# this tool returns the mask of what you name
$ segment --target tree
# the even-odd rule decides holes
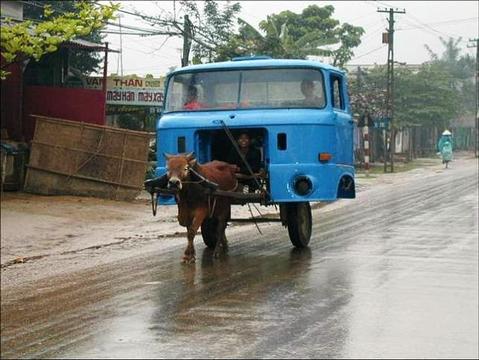
[[[458,100],[463,113],[475,113],[475,93],[474,89],[475,59],[469,55],[461,56],[461,50],[459,45],[463,39],[460,37],[456,39],[452,38],[446,40],[440,36],[441,43],[444,45],[444,52],[440,55],[434,53],[426,44],[425,47],[429,51],[431,58],[431,63],[441,68],[442,70],[450,75],[450,87],[454,89],[460,94],[460,98]]]
[[[394,125],[397,130],[413,126],[429,126],[444,127],[459,111],[459,105],[458,93],[450,86],[451,76],[444,68],[435,64],[423,64],[418,71],[413,71],[405,67],[399,67],[395,70]],[[352,78],[350,89],[353,112],[359,114],[369,113],[374,118],[386,116],[386,66],[378,66],[363,73],[360,86],[357,79]]]
[[[393,122],[394,130],[401,130],[418,127],[443,129],[448,126],[450,121],[460,112],[460,105],[458,92],[451,86],[452,77],[441,65],[425,63],[419,70],[412,70],[406,67],[398,67],[395,71],[394,116]],[[386,78],[387,68],[383,65],[361,72],[350,78],[350,96],[353,112],[360,120],[365,115],[369,114],[373,120],[382,117],[386,116],[386,98],[387,90]],[[373,147],[373,158],[380,158],[383,150],[380,149],[383,141],[377,141]],[[392,131],[393,141],[397,131]],[[434,132],[428,132],[434,137]],[[413,146],[408,149],[412,152]],[[377,132],[372,136],[378,136]],[[410,159],[412,153],[408,153]],[[436,142],[435,138],[430,141]]]
[[[72,67],[79,70],[82,74],[87,75],[98,70],[101,63],[101,56],[96,52],[90,52],[74,49],[70,49],[69,54],[69,62]],[[44,21],[49,19],[45,17],[43,7],[37,6],[37,2],[27,1],[26,0],[24,8],[24,18],[35,21]],[[72,12],[76,10],[75,5],[75,1],[57,1],[47,0],[42,2],[42,6],[46,5],[50,6],[54,13],[61,14],[67,12]],[[104,37],[99,31],[99,29],[96,29],[82,37],[84,39],[96,43],[101,43]],[[85,0],[91,3],[91,0]]]
[[[158,31],[154,35],[167,35],[170,37],[182,37],[184,42],[183,56],[187,58],[181,62],[187,65],[190,50],[192,47],[193,57],[193,63],[200,63],[204,61],[210,61],[217,57],[217,53],[228,41],[233,32],[233,26],[236,16],[241,8],[239,3],[232,4],[230,1],[226,1],[221,9],[216,1],[210,0],[203,1],[203,10],[198,9],[198,2],[190,1],[179,1],[179,8],[172,13],[163,12],[162,14],[155,16],[148,15],[138,12],[135,13]]]
[[[227,46],[219,52],[219,58],[224,59],[229,57],[256,54],[261,54],[284,58],[305,58],[311,55],[330,56],[334,66],[342,66],[354,56],[352,49],[360,44],[360,38],[364,31],[361,27],[356,27],[346,23],[340,25],[338,20],[333,19],[334,7],[330,5],[322,7],[311,5],[303,10],[300,15],[290,11],[286,11],[268,16],[266,20],[261,21],[258,30],[243,20],[239,18],[239,34],[232,36]],[[320,46],[337,44],[340,46],[335,50],[327,50]]]
[[[423,64],[419,71],[415,73],[407,69],[400,69],[396,72],[395,89],[395,122],[399,128],[422,125],[443,128],[457,115],[460,109],[458,93],[450,85],[452,80],[451,75],[440,66],[436,64]]]
[[[369,71],[359,69],[355,77],[351,78],[349,82],[350,100],[353,114],[360,117],[368,115],[373,119],[386,116],[386,66],[377,66]]]
[[[445,49],[441,56],[433,52],[427,44],[425,47],[429,52],[432,63],[440,64],[446,68],[454,77],[454,79],[461,80],[469,78],[474,75],[475,67],[475,61],[473,57],[468,55],[464,56],[460,56],[461,50],[459,45],[463,39],[460,37],[456,39],[450,38],[446,40],[440,36],[439,38]]]
[[[436,54],[427,47],[431,55],[431,61],[423,64],[418,71],[413,71],[405,67],[397,67],[395,73],[395,94],[394,99],[395,111],[394,122],[397,129],[412,126],[433,126],[441,128],[448,126],[450,121],[465,111],[474,111],[474,93],[473,89],[474,61],[470,56],[460,56],[460,49],[458,45],[461,39],[455,40],[451,38],[447,41],[440,38],[446,50],[440,55]],[[385,102],[386,74],[384,66],[379,66],[364,73],[360,87],[356,78],[352,78],[350,90],[353,109],[355,113],[362,114],[368,111],[375,117],[381,116],[384,111]]]
[[[77,37],[89,35],[94,31],[103,27],[105,23],[114,17],[114,13],[119,7],[119,5],[112,4],[99,7],[89,2],[82,1],[74,3],[75,11],[62,13],[57,15],[50,6],[44,5],[44,21],[35,22],[31,20],[27,20],[20,23],[15,23],[8,18],[2,27],[1,36],[1,54],[2,60],[0,77],[4,80],[9,73],[5,70],[11,63],[23,62],[28,59],[32,58],[37,61],[44,55],[56,51],[61,43]]]
[[[224,45],[228,41],[233,29],[234,20],[241,7],[239,3],[231,4],[227,2],[222,12],[215,1],[206,0],[203,11],[204,17],[204,23],[202,20],[197,9],[193,12],[200,25],[195,31],[198,38],[203,40],[200,42],[196,41],[193,46],[193,64],[205,61],[211,62],[217,54],[217,49]],[[205,46],[206,43],[211,46]]]

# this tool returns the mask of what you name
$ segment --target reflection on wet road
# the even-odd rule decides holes
[[[384,186],[366,193],[342,207],[316,212],[311,247],[302,251],[292,250],[285,230],[278,224],[262,225],[263,236],[254,231],[229,235],[230,251],[224,258],[212,262],[211,253],[198,243],[198,262],[191,266],[179,264],[179,259],[184,243],[168,251],[107,265],[67,277],[33,285],[22,293],[7,293],[2,300],[2,357],[121,358],[243,357],[312,358],[439,357],[478,358],[478,200],[476,168],[456,169],[427,178],[413,178],[400,186]]]

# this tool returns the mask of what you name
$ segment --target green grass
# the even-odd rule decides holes
[[[403,172],[412,170],[417,168],[440,165],[441,163],[441,159],[434,157],[428,158],[418,158],[413,160],[409,162],[399,161],[394,161],[394,173]],[[369,172],[370,176],[374,176],[374,174],[384,174],[384,163],[376,163],[374,164],[370,164]],[[364,168],[360,168],[356,167],[356,174],[365,174]],[[390,162],[387,165],[387,173],[390,173]]]

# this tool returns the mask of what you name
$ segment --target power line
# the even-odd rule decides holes
[[[122,9],[119,9],[118,12],[121,12],[129,15],[138,17],[144,20],[149,20],[155,22],[159,24],[166,25],[171,25],[168,21],[159,19],[159,18],[146,15],[137,13],[130,12]]]
[[[424,25],[431,25],[447,23],[456,22],[461,22],[474,20],[478,20],[479,18],[479,17],[473,17],[471,18],[456,19],[450,20],[440,21],[438,22],[426,24]]]
[[[385,48],[386,46],[387,45],[383,44],[381,46],[368,52],[358,56],[350,60],[351,61],[355,60],[370,54],[378,50]]]
[[[156,34],[148,34],[136,32],[124,32],[108,30],[101,30],[100,33],[109,34],[114,34],[131,35],[144,37],[149,36],[158,35]]]
[[[108,24],[106,25],[137,31],[139,32],[137,33],[130,32],[122,34],[129,35],[147,36],[160,35],[169,35],[173,32],[158,31],[147,29],[141,28],[136,26],[128,25],[120,25],[109,21],[105,23]],[[21,1],[22,3],[40,8],[44,8],[46,4],[41,5],[34,1]],[[52,5],[52,9],[61,14],[65,14],[67,11],[62,10]],[[120,34],[121,31],[119,32],[105,30],[100,31],[103,33]],[[117,10],[117,11],[126,13],[132,15],[136,15],[136,14],[132,13],[122,10]],[[27,20],[31,20],[37,22],[42,22],[36,19],[26,18]],[[95,1],[94,3],[100,6],[104,6]],[[145,18],[141,15],[137,15],[143,19]],[[173,35],[181,35],[178,33],[173,33]]]
[[[443,32],[439,31],[435,29],[429,25],[424,23],[413,15],[409,14],[410,17],[421,26],[424,30],[428,31],[428,29],[440,35],[448,37],[461,37],[460,35],[449,33],[451,34],[447,34]],[[414,26],[414,24],[411,24],[409,21],[409,24]]]
[[[439,34],[441,34],[447,36],[447,34],[445,34],[431,27],[431,26],[424,23],[420,20],[411,14],[409,14],[410,17],[418,23],[424,27],[426,27],[431,30]]]
[[[387,4],[387,3],[375,0],[373,1],[384,6],[391,8],[395,8],[396,10],[398,9],[396,6],[396,9],[393,5]]]
[[[364,16],[360,16],[352,19],[353,20],[347,20],[345,21],[351,23],[353,22],[360,19],[364,20],[365,19],[371,17],[377,13],[373,12],[368,15]]]
[[[124,25],[119,26],[118,24],[111,22],[107,22],[107,25],[113,26],[115,27],[138,31],[142,32],[146,35],[150,34],[153,35],[160,35],[165,32],[163,32],[147,29],[141,28],[136,26],[128,25],[122,24]]]
[[[475,18],[471,18],[461,19],[452,20],[437,22],[425,24],[423,25],[437,25],[450,26],[456,24],[454,23],[463,22],[461,23],[473,21],[478,19],[476,16]],[[416,29],[421,28],[421,26],[413,26],[409,28],[396,29],[396,31],[400,31]]]
[[[423,27],[421,27],[416,30],[419,30],[424,31],[436,37],[440,37],[440,35],[451,38],[461,38],[460,41],[462,43],[467,43],[467,42],[464,38],[465,36],[457,34],[447,33],[439,33],[439,36],[437,32],[438,31],[434,32],[432,31],[427,28]],[[413,25],[415,25],[410,22],[407,22],[408,24]]]
[[[371,38],[372,35],[374,35],[383,30],[383,28],[384,24],[381,23],[379,27],[374,28],[375,30],[371,32],[367,33],[365,37],[361,39],[361,43],[362,42],[367,39]]]
[[[376,7],[376,5],[373,5],[371,2],[371,1],[364,0],[362,1],[368,5],[373,6],[375,9]]]
[[[170,38],[171,37],[167,37],[160,46],[159,48],[155,49],[150,53],[153,54],[157,51],[161,50],[166,43]]]
[[[153,52],[148,52],[138,49],[123,45],[123,48],[126,49],[134,51],[155,57],[171,60],[169,59],[176,59],[176,57],[167,55],[160,54],[156,54]]]

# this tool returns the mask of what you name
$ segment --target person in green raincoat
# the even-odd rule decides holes
[[[445,130],[442,134],[438,142],[437,147],[438,150],[441,155],[442,159],[442,162],[445,163],[452,161],[453,145],[452,133],[448,130]]]

